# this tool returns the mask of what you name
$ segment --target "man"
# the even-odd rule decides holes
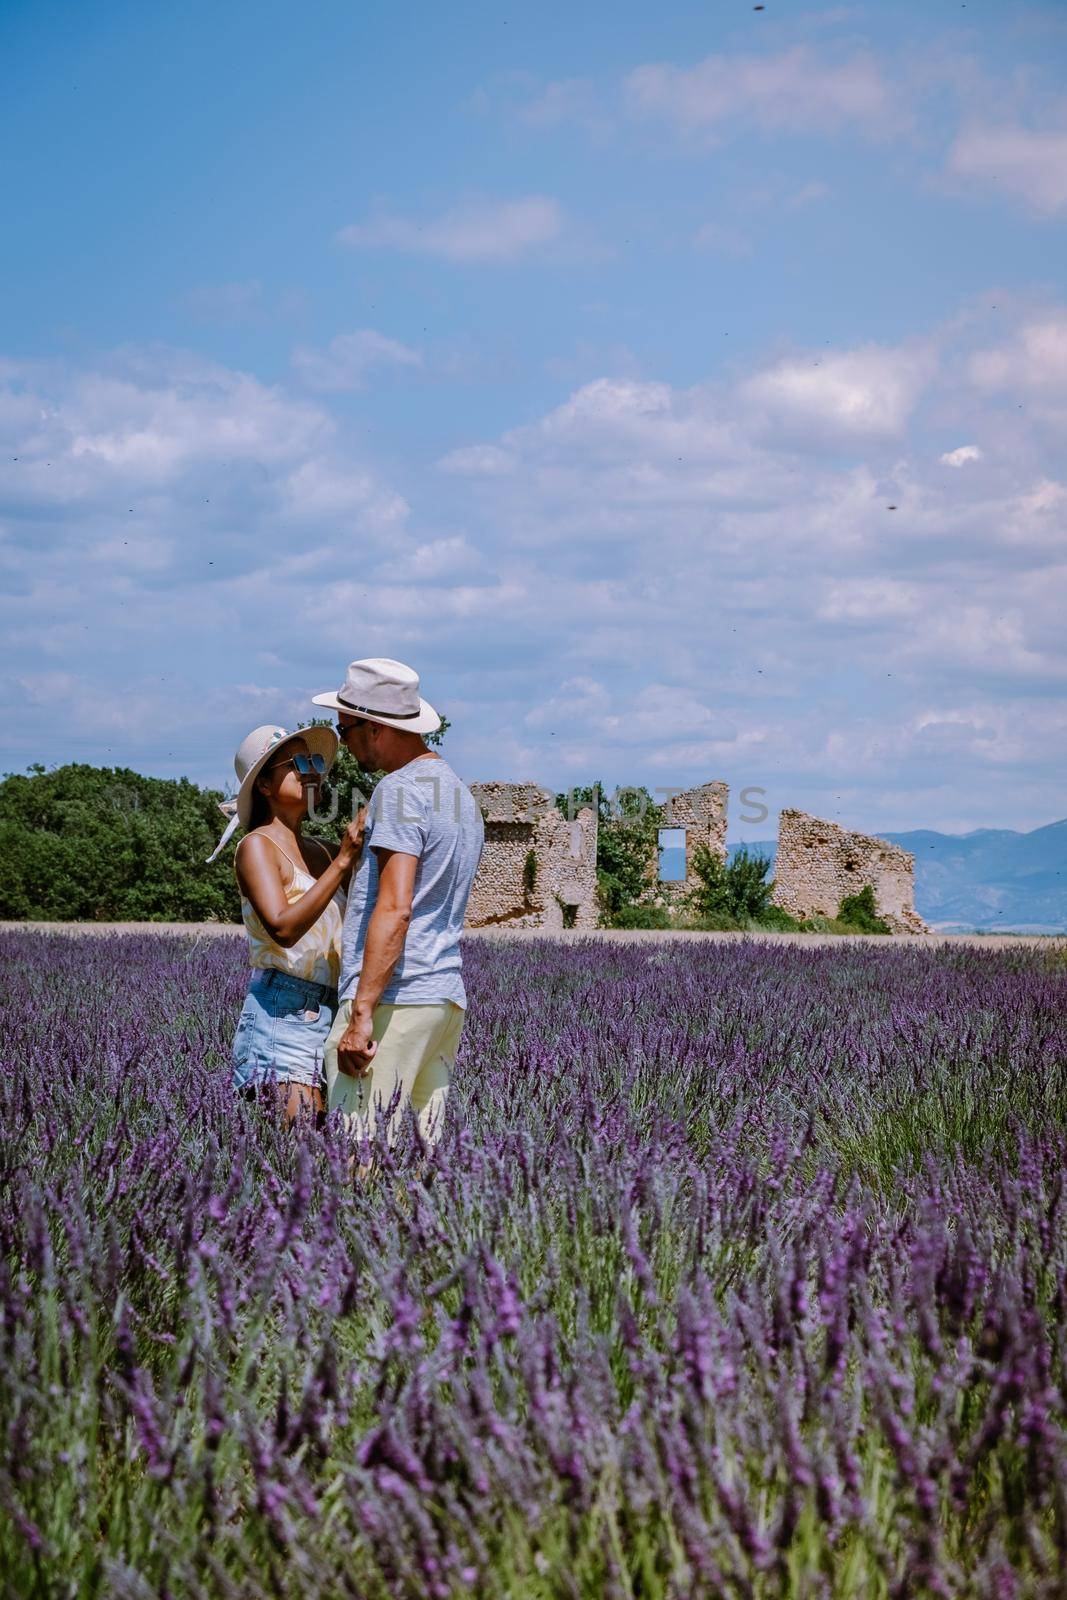
[[[363,855],[351,879],[344,922],[338,1012],[324,1052],[330,1108],[343,1110],[353,1131],[373,1136],[380,1118],[388,1113],[387,1137],[392,1140],[409,1101],[424,1140],[431,1145],[440,1138],[451,1069],[462,1032],[466,1002],[459,944],[469,894],[481,854],[484,832],[480,810],[468,788],[424,739],[440,727],[440,716],[419,694],[419,677],[410,667],[390,659],[372,658],[351,662],[340,690],[315,696],[314,703],[337,711],[339,738],[365,770],[385,772],[370,802]]]

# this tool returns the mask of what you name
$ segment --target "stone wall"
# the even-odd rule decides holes
[[[599,920],[596,878],[597,818],[593,808],[582,808],[572,824],[556,807],[551,793],[534,783],[486,783],[470,785],[485,818],[485,848],[468,907],[466,925],[593,929]],[[773,901],[795,917],[837,916],[843,898],[871,885],[879,914],[897,933],[922,933],[930,931],[914,909],[914,856],[889,842],[850,831],[793,809],[781,811]],[[672,796],[663,806],[663,826],[686,829],[686,883],[658,883],[658,852],[649,862],[647,891],[643,900],[674,907],[697,882],[692,864],[697,844],[704,844],[726,862],[728,785],[717,780]]]
[[[922,933],[930,931],[914,909],[914,855],[889,842],[850,831],[793,809],[781,811],[772,901],[795,917],[837,916],[843,898],[871,885],[879,914],[895,933]]]
[[[672,905],[680,901],[698,882],[692,865],[696,846],[704,844],[725,863],[727,856],[727,812],[729,792],[728,785],[720,781],[713,781],[695,788],[677,793],[667,800],[663,807],[663,827],[684,828],[686,836],[686,882],[660,883],[658,879],[658,849],[650,864],[650,878],[655,885],[654,898],[658,903]]]
[[[533,783],[472,783],[471,788],[485,820],[485,845],[468,906],[466,926],[481,927],[502,924],[558,930],[566,926],[585,929],[597,927],[599,912],[596,887],[597,816],[591,808],[582,808],[572,823],[556,808],[552,794]]]

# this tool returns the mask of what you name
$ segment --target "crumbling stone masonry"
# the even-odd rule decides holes
[[[504,924],[515,927],[543,927],[547,932],[569,927],[580,929],[596,928],[599,915],[596,881],[597,823],[596,812],[587,806],[578,812],[572,824],[557,808],[551,793],[533,783],[488,782],[470,785],[485,821],[485,846],[468,905],[466,925],[473,928]]]
[[[714,781],[673,795],[663,805],[663,827],[685,829],[686,877],[684,882],[658,883],[658,850],[650,865],[650,876],[654,884],[654,891],[650,897],[661,904],[674,905],[699,883],[692,864],[697,845],[704,844],[725,863],[727,856],[727,813],[729,789],[725,782]]]
[[[924,933],[930,930],[914,909],[914,855],[886,841],[859,834],[791,808],[781,811],[772,901],[794,917],[805,918],[815,915],[837,916],[843,897],[855,894],[869,884],[873,891],[878,913],[895,933]]]

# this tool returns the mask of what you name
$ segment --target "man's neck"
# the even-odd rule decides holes
[[[428,748],[422,739],[413,736],[409,747],[397,749],[390,757],[383,770],[390,774],[397,771],[414,761],[423,757],[436,757],[436,752]]]

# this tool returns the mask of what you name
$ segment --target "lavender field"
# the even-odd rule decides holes
[[[471,1012],[445,1139],[429,1166],[406,1144],[366,1184],[352,1183],[338,1130],[288,1135],[229,1093],[226,1052],[246,980],[240,943],[153,938],[75,939],[9,934],[1,937],[3,1074],[0,1566],[4,1596],[79,1596],[619,1597],[1063,1596],[1067,1535],[1067,968],[1060,953],[844,946],[472,944],[466,955]]]

